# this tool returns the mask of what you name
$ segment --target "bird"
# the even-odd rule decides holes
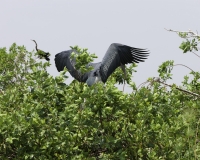
[[[64,70],[65,66],[71,75],[73,77],[80,82],[86,82],[88,86],[92,86],[93,84],[98,82],[100,81],[104,83],[106,83],[106,82],[110,75],[114,72],[116,68],[121,67],[125,75],[126,75],[125,65],[131,63],[135,63],[144,62],[144,61],[149,55],[149,50],[145,49],[136,48],[121,44],[117,43],[112,43],[109,47],[103,58],[101,62],[95,63],[88,63],[87,66],[92,66],[93,68],[94,69],[85,73],[81,73],[81,71],[76,69],[75,67],[76,61],[76,59],[71,57],[71,53],[79,54],[76,50],[72,49],[71,50],[63,51],[55,55],[55,64],[58,71],[59,72]]]
[[[50,57],[49,59],[50,56],[50,53],[49,52],[45,52],[37,48],[37,42],[34,40],[32,40],[35,44],[36,45],[35,48],[37,52],[40,59],[45,58],[45,60],[50,61]]]

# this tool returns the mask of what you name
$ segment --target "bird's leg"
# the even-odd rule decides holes
[[[124,93],[125,84],[127,76],[126,73],[125,65],[121,64],[121,68],[124,74],[124,80],[123,91]]]
[[[123,93],[124,91],[125,85],[125,81],[123,87]]]
[[[106,88],[106,84],[104,82],[103,87],[104,94],[105,96]]]

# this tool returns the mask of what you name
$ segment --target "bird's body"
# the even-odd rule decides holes
[[[79,54],[76,50],[72,50],[64,51],[55,55],[55,62],[57,69],[59,72],[63,70],[65,66],[66,67],[72,76],[80,82],[85,82],[90,86],[98,81],[101,81],[105,83],[110,75],[114,72],[117,67],[121,66],[123,71],[125,71],[125,64],[132,63],[136,63],[143,62],[147,57],[149,53],[144,49],[135,48],[120,44],[116,43],[112,43],[114,44],[111,44],[106,53],[102,61],[103,62],[95,63],[89,63],[88,66],[93,66],[94,70],[84,73],[84,74],[75,68],[76,60],[77,59],[73,59],[70,57],[72,52]]]

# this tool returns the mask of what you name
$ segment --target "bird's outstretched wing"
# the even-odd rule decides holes
[[[86,82],[87,78],[88,80],[88,74],[89,76],[90,72],[82,73],[78,70],[75,68],[76,60],[75,58],[71,58],[71,53],[73,52],[77,54],[80,54],[77,51],[73,50],[67,50],[69,51],[64,51],[59,53],[55,55],[55,61],[56,67],[59,72],[64,70],[64,67],[66,67],[71,75],[72,76],[77,80],[80,82]],[[91,63],[87,64],[92,66],[95,67],[96,64],[94,63]]]
[[[64,68],[65,66],[71,75],[72,76],[77,80],[81,82],[83,81],[82,78],[83,74],[81,74],[81,72],[75,69],[77,68],[75,68],[76,60],[72,58],[71,57],[71,53],[74,52],[78,54],[75,50],[67,50],[69,51],[64,51],[59,53],[55,55],[55,63],[56,67],[59,72],[64,70]]]
[[[143,49],[136,48],[120,44],[116,43],[114,43],[110,45],[102,61],[100,69],[101,78],[104,83],[105,83],[110,75],[114,72],[117,67],[130,63],[134,63],[144,62],[148,55],[149,54],[147,50]]]

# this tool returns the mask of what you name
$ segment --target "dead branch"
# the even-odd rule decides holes
[[[200,38],[200,34],[199,36],[197,31],[197,33],[195,33],[192,31],[191,30],[187,31],[180,31],[169,29],[163,28],[168,31],[178,33],[176,34],[183,33],[187,33],[190,35],[185,37],[188,38],[192,38],[190,37]]]
[[[194,72],[194,70],[193,70],[189,67],[185,65],[181,64],[176,64],[172,66],[178,66],[179,65],[187,68]]]
[[[194,53],[199,59],[200,57],[200,56],[194,52],[192,50],[193,55]],[[199,47],[198,49],[200,49]]]
[[[174,87],[178,90],[186,93],[197,97],[200,98],[200,95],[190,91],[182,89],[178,87]],[[171,89],[173,86],[165,83],[161,81],[160,82],[160,78],[153,78],[153,82],[157,82],[165,85],[166,86],[170,87]]]

